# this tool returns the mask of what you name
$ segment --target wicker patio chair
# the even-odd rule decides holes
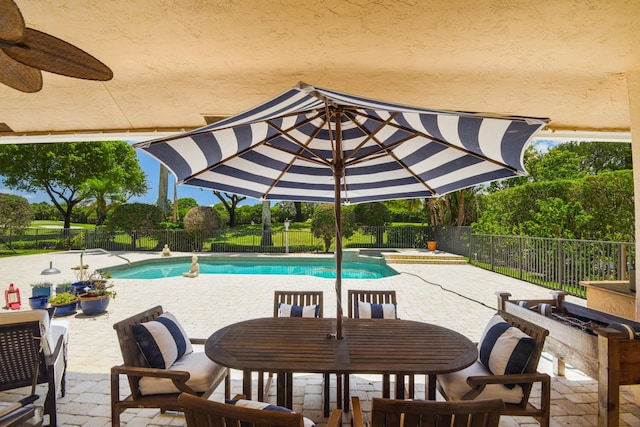
[[[461,371],[436,376],[438,390],[446,400],[461,401],[481,399],[501,398],[505,403],[505,407],[502,413],[506,415],[519,416],[530,416],[536,418],[542,427],[549,427],[551,399],[550,401],[551,384],[549,375],[537,372],[537,368],[548,332],[545,328],[503,311],[498,311],[485,330],[484,338],[487,330],[497,322],[505,322],[515,327],[532,339],[535,344],[532,348],[528,360],[521,373],[494,374],[480,361],[481,355],[473,365]],[[539,409],[532,405],[530,400],[533,384],[540,383]],[[510,360],[509,355],[498,355],[501,360]],[[491,352],[496,351],[496,346]]]
[[[47,392],[44,404],[44,414],[49,416],[49,426],[57,426],[57,417],[56,400],[59,395],[64,396],[66,385],[66,347],[68,327],[62,322],[57,325],[51,325],[48,310],[28,310],[0,314],[0,391],[9,390],[23,387],[31,386],[31,394],[36,394],[36,385],[41,384],[47,384]]]
[[[144,354],[134,334],[142,329],[138,325],[148,330],[166,320],[170,314],[164,313],[161,306],[157,306],[114,324],[125,364],[111,368],[111,398],[112,426],[120,426],[120,414],[128,408],[159,408],[161,412],[168,410],[182,411],[182,407],[178,401],[178,396],[183,392],[207,398],[211,395],[221,382],[225,379],[225,397],[229,397],[230,389],[229,369],[219,365],[207,358],[204,352],[196,352],[186,353],[165,368],[150,367],[148,359],[155,360],[148,354]],[[122,399],[120,395],[120,375],[126,375],[132,394]],[[183,338],[193,344],[205,344],[205,339]]]
[[[352,399],[353,410],[352,421],[353,427],[362,427],[366,425],[373,427],[498,427],[501,413],[504,408],[504,403],[499,399],[456,402],[442,402],[418,400],[397,400],[376,398],[372,399],[370,423],[365,423],[359,399],[355,395]]]

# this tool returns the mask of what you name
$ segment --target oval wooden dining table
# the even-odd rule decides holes
[[[278,404],[291,407],[292,399],[292,373],[383,374],[413,375],[423,374],[428,376],[427,398],[435,400],[435,375],[459,370],[469,366],[477,359],[476,345],[459,333],[441,326],[420,322],[396,319],[343,319],[343,339],[336,339],[336,318],[276,318],[270,317],[250,320],[229,325],[213,333],[205,342],[205,352],[210,359],[222,365],[243,371],[243,393],[251,399],[252,372],[274,372],[278,374]]]

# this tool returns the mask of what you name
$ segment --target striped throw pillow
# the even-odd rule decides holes
[[[280,303],[279,306],[278,317],[319,317],[320,309],[320,304],[303,306],[297,305],[293,305],[282,303]]]
[[[166,312],[154,320],[132,326],[134,337],[148,364],[151,368],[167,369],[184,355],[193,352],[193,348],[189,339],[184,330],[175,317],[170,313]]]
[[[504,321],[501,316],[495,315],[486,327],[481,340],[478,344],[479,361],[495,375],[514,374],[519,374],[523,373],[535,349],[536,345],[535,340],[527,335],[519,329]],[[508,383],[506,386],[511,389],[516,385]]]
[[[356,308],[356,318],[370,319],[374,318],[395,319],[397,318],[396,311],[396,304],[376,304],[360,301],[358,301]]]
[[[295,413],[291,409],[284,407],[271,404],[263,402],[243,399],[227,399],[225,403],[241,407],[249,408],[258,410],[281,411],[279,412]],[[303,417],[305,427],[315,427],[315,423],[310,419]]]

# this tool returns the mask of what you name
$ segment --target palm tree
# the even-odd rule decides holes
[[[87,207],[87,214],[96,213],[96,225],[103,225],[109,211],[116,206],[126,201],[126,197],[118,192],[119,187],[117,183],[109,179],[90,178],[86,181],[85,188]]]

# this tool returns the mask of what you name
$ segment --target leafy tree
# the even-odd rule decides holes
[[[227,225],[230,227],[234,227],[236,224],[236,208],[240,202],[246,199],[246,197],[228,193],[223,193],[219,191],[213,191],[214,195],[221,201],[228,213],[229,220]]]
[[[126,201],[126,196],[118,192],[119,190],[119,185],[110,179],[91,178],[86,181],[84,190],[87,195],[85,203],[88,203],[87,210],[88,215],[95,213],[96,217],[96,225],[103,225],[108,213],[113,207]]]
[[[479,197],[478,219],[473,225],[473,232],[491,234],[520,235],[532,234],[543,237],[573,236],[580,239],[626,241],[634,241],[634,196],[633,173],[630,169],[612,172],[607,172],[572,180],[560,180],[541,182],[535,182]],[[560,231],[556,226],[561,224],[568,229]]]
[[[125,198],[134,195],[143,195],[147,189],[145,176],[139,165],[134,149],[124,141],[110,141],[108,142],[77,142],[65,143],[0,145],[0,168],[6,187],[28,192],[45,191],[63,217],[65,229],[69,229],[74,207],[92,195],[86,184],[91,179],[110,181],[112,186],[110,193],[117,194],[124,194]]]
[[[32,203],[31,206],[36,220],[55,220],[62,219],[57,209],[52,205],[45,202],[40,202],[36,203]]]
[[[24,197],[8,194],[4,194],[0,193],[0,234],[5,234],[7,230],[20,230],[30,226],[34,218],[33,210],[28,202]]]
[[[163,212],[155,205],[140,203],[118,205],[112,212],[106,224],[109,230],[121,230],[127,232],[131,238],[132,246],[132,250],[136,250],[138,238],[147,235],[152,235],[154,231],[158,229],[160,224],[164,218]]]
[[[464,189],[450,193],[438,198],[427,199],[426,206],[429,213],[429,222],[431,226],[463,226],[470,225],[476,218],[476,205],[472,202],[475,198],[477,186]]]
[[[585,158],[576,152],[564,149],[562,145],[552,148],[545,154],[530,160],[528,169],[534,181],[548,181],[560,179],[570,179],[579,178],[586,175],[586,171],[581,168]]]
[[[205,206],[198,206],[191,209],[184,217],[184,222],[185,232],[195,240],[198,250],[202,251],[204,242],[208,238],[214,236],[215,231],[220,230],[222,225],[219,215],[213,208]]]
[[[386,201],[384,203],[390,211],[392,222],[404,222],[423,223],[427,221],[426,212],[424,208],[424,199],[401,199]]]
[[[558,149],[573,152],[583,159],[580,166],[581,170],[593,175],[603,171],[629,170],[633,169],[632,160],[632,151],[631,144],[626,143],[606,142],[578,142],[574,141],[563,144],[557,146]]]
[[[538,237],[543,237],[573,239],[580,237],[582,226],[592,219],[585,211],[580,203],[576,201],[567,203],[561,199],[552,197],[544,200],[536,200],[536,209],[531,211],[532,219],[525,222],[522,226],[521,231],[523,235]]]
[[[184,219],[189,211],[194,208],[199,206],[197,201],[193,198],[179,198],[177,201],[178,214],[179,218]]]
[[[314,236],[323,240],[325,247],[325,251],[328,252],[332,242],[336,235],[336,223],[335,218],[334,205],[330,203],[324,203],[318,205],[315,210],[312,217],[311,230]],[[342,237],[350,237],[356,231],[355,215],[352,207],[343,206],[341,209],[341,231]]]
[[[383,243],[383,226],[389,225],[391,218],[391,212],[383,202],[373,202],[371,203],[364,203],[356,205],[354,209],[355,220],[357,224],[361,229],[364,234],[374,235],[375,240],[374,245],[379,248]]]

